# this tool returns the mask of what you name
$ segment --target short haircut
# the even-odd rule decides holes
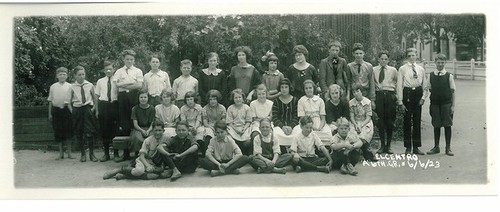
[[[417,54],[417,49],[415,48],[409,48],[405,51],[407,52],[405,54],[407,58],[409,56],[407,55],[411,52],[415,52],[413,53]]]
[[[293,90],[293,88],[289,79],[287,78],[283,78],[285,79],[280,80],[278,84],[278,90],[281,91],[281,86],[284,85],[288,85],[289,87],[289,92],[292,92]]]
[[[350,127],[350,124],[348,120],[344,117],[339,117],[341,118],[337,119],[336,124],[337,127],[344,126]]]
[[[108,60],[105,60],[103,63],[103,65],[104,67],[112,65],[110,66],[114,66],[114,63]]]
[[[300,126],[304,126],[308,124],[309,123],[313,123],[313,121],[311,117],[309,116],[303,116],[305,117],[301,117],[299,121],[300,125]]]
[[[78,71],[83,70],[85,70],[83,66],[77,65],[79,66],[76,66],[73,70],[73,74],[75,74],[76,75]]]
[[[344,89],[343,91],[342,87],[337,84],[331,84],[328,89],[327,92],[327,96],[330,97],[331,95],[331,90],[333,89],[339,91],[340,96],[341,98],[344,94]]]
[[[222,95],[221,94],[218,90],[212,89],[208,91],[207,94],[206,99],[208,103],[210,100],[210,98],[215,97],[219,103],[220,103],[222,99]]]
[[[143,89],[139,90],[138,94],[137,95],[137,99],[139,99],[139,98],[142,94],[146,94],[146,97],[147,95],[149,99],[149,94],[147,90],[141,90]]]
[[[181,66],[192,66],[192,64],[191,60],[187,59],[185,59],[180,62],[181,64]]]
[[[158,59],[159,60],[160,60],[160,56],[157,54],[152,54],[151,56],[150,54],[149,61],[150,61],[154,58]]]
[[[166,96],[169,97],[171,101],[174,101],[175,100],[175,96],[173,92],[166,89],[163,89],[160,95],[160,96],[162,99],[164,95],[168,95]]]
[[[184,98],[184,102],[187,103],[187,99],[189,98],[193,98],[196,103],[196,96],[195,92],[191,91],[189,91],[185,94]]]
[[[207,61],[213,57],[216,57],[217,58],[217,62],[220,63],[219,56],[216,52],[211,52],[209,53],[208,53],[207,57]]]
[[[234,104],[234,96],[237,95],[241,95],[243,99],[244,97],[245,99],[245,95],[243,91],[241,90],[243,89],[237,88],[233,90],[230,95],[230,102],[233,102]]]
[[[183,120],[179,121],[176,123],[176,130],[178,126],[183,126],[181,125],[187,126],[185,127],[189,129],[190,127],[189,123],[187,121]]]
[[[306,56],[308,56],[308,52],[309,53],[307,49],[304,45],[296,45],[293,49],[293,55],[298,54],[296,53],[301,53],[305,55]]]
[[[56,74],[60,73],[64,73],[68,74],[68,69],[64,67],[60,67],[56,69]]]
[[[235,54],[236,58],[239,52],[244,52],[246,56],[246,57],[248,61],[251,57],[251,55],[252,51],[250,47],[246,46],[239,46],[235,48],[234,53],[235,51]]]
[[[359,83],[354,83],[351,88],[352,93],[353,92],[357,90],[362,90],[362,85]]]
[[[134,51],[130,49],[129,50],[125,50],[121,52],[121,56],[124,57],[127,55],[129,55],[135,57],[136,55],[135,51]]]
[[[435,56],[435,61],[439,60],[443,60],[446,61],[447,59],[447,58],[444,54],[440,53]]]
[[[358,50],[360,50],[364,52],[364,48],[362,44],[360,43],[354,43],[353,47],[352,52],[354,52]]]
[[[304,81],[303,84],[304,89],[305,87],[305,85],[308,84],[312,84],[314,91],[316,90],[316,85],[312,80],[308,79]]]
[[[329,42],[328,47],[329,50],[332,46],[338,47],[340,50],[342,47],[342,46],[340,42],[336,40],[334,41]]]
[[[269,122],[270,125],[272,122],[270,118],[266,117],[264,118],[262,118],[259,122],[261,125],[263,122],[267,122],[265,121]]]
[[[227,125],[225,121],[221,120],[217,120],[214,125],[214,128],[217,129],[227,130]]]
[[[378,58],[379,58],[385,54],[389,59],[390,57],[389,52],[386,50],[381,50],[378,54]]]
[[[152,128],[154,129],[155,127],[160,126],[162,129],[166,127],[165,126],[163,122],[158,119],[154,119],[156,120],[152,123]]]

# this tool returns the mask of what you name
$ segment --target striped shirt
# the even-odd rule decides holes
[[[292,100],[288,103],[286,104],[282,102],[280,98],[275,99],[273,103],[272,112],[272,121],[274,126],[278,126],[281,128],[284,126],[289,126],[293,128],[294,127],[299,124],[299,119],[297,115],[297,110],[298,100],[297,98],[292,96]]]

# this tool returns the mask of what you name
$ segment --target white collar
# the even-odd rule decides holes
[[[267,75],[271,75],[278,76],[281,72],[278,70],[277,69],[274,73],[270,73],[269,70],[264,73]]]
[[[75,80],[75,85],[81,86],[86,84],[91,83],[89,81],[85,80],[84,80],[82,84],[81,82],[81,84],[76,81]]]
[[[208,71],[210,70],[207,68],[206,69],[202,69],[203,73],[206,73],[204,74],[211,76],[209,75],[218,76],[219,73],[223,71],[220,69],[216,69],[215,72]]]
[[[148,72],[152,74],[160,75],[160,71],[161,73],[162,71],[163,70],[159,69],[158,70],[156,73],[151,70]]]
[[[441,75],[445,75],[447,72],[445,68],[444,67],[441,71],[435,70],[434,73],[435,75],[439,76],[441,72]]]
[[[369,104],[370,102],[370,100],[365,97],[362,97],[364,98],[360,101],[362,102],[360,102],[354,98],[351,100],[352,103],[357,104],[359,103],[364,106]]]

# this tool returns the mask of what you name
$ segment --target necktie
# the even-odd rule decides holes
[[[386,67],[382,66],[380,71],[379,78],[379,83],[382,83],[384,79],[385,75],[385,68]]]
[[[111,78],[108,77],[107,88],[107,93],[108,101],[111,102]]]
[[[85,105],[86,101],[86,99],[84,89],[84,84],[82,84],[81,87],[81,93],[82,101],[82,105]]]
[[[417,78],[418,76],[415,68],[415,64],[412,64],[413,76],[413,78]]]
[[[357,74],[359,74],[361,70],[360,71],[361,64],[357,64],[358,68],[357,70]]]

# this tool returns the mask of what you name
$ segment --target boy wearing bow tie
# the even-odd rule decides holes
[[[329,43],[329,56],[321,60],[319,67],[319,73],[320,75],[319,80],[320,88],[324,95],[324,99],[326,100],[329,98],[327,94],[328,89],[331,84],[338,84],[346,93],[350,93],[350,87],[346,80],[346,74],[348,70],[347,67],[347,63],[345,59],[339,56],[340,48],[341,50],[341,45],[339,41],[333,41]]]

